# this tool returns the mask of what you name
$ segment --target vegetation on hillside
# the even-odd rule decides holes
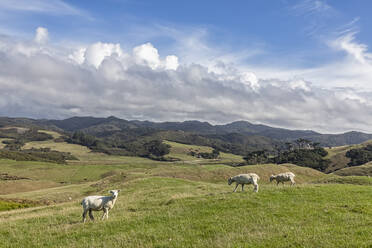
[[[278,164],[289,163],[290,163],[315,169],[320,171],[324,171],[327,167],[329,165],[330,161],[324,158],[327,154],[327,153],[324,148],[318,147],[317,148],[309,149],[298,149],[291,151],[286,151],[281,153],[277,156],[272,159],[273,162]]]
[[[4,147],[9,150],[20,150],[20,149],[26,142],[35,141],[43,141],[53,139],[51,135],[46,133],[40,132],[35,128],[25,128],[19,129],[21,128],[0,128],[0,138],[8,138],[8,140],[3,140],[2,143],[7,145]]]
[[[66,141],[73,144],[77,144],[89,147],[91,149],[96,152],[102,152],[111,155],[136,156],[151,158],[156,160],[161,159],[170,152],[170,146],[164,143],[160,140],[151,140],[147,141],[147,139],[137,140],[130,142],[125,142],[119,139],[108,139],[98,138],[80,131],[72,133],[71,137],[67,138]]]
[[[67,160],[77,160],[77,158],[69,153],[64,152],[54,151],[48,148],[41,148],[39,149],[16,150],[14,150],[0,149],[0,159],[10,159],[18,161],[34,161],[49,162],[62,163],[66,163]]]
[[[370,144],[367,145],[367,146],[359,148],[352,149],[346,152],[346,157],[350,158],[351,160],[348,165],[351,166],[356,166],[364,164],[369,162],[372,161],[372,145]]]
[[[325,159],[325,157],[328,153],[324,148],[320,147],[318,143],[312,143],[308,140],[304,139],[299,139],[292,143],[286,143],[288,149],[283,151],[278,151],[278,155],[270,155],[267,151],[261,150],[248,153],[244,158],[247,164],[257,164],[274,163],[279,164],[290,163],[295,164],[301,166],[312,168],[321,171],[325,171],[330,163],[329,159]]]

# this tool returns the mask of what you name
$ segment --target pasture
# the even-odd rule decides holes
[[[208,147],[195,147],[169,142],[172,147],[170,156],[182,160],[175,162],[162,162],[133,157],[111,156],[93,153],[81,146],[49,141],[46,142],[31,142],[25,145],[31,147],[52,147],[56,150],[69,151],[78,157],[79,161],[70,161],[65,165],[49,163],[0,160],[1,172],[19,176],[27,179],[0,181],[0,247],[371,247],[372,201],[371,179],[367,177],[342,177],[335,175],[327,175],[314,170],[289,164],[279,165],[270,164],[238,167],[232,167],[223,163],[230,161],[242,161],[241,157],[223,153],[220,160],[199,159],[188,155],[189,148],[210,152]],[[82,208],[80,202],[83,197],[89,195],[108,195],[109,189],[121,189],[117,202],[111,211],[109,221],[99,221],[102,212],[93,212],[97,220],[93,222],[81,223]],[[246,186],[244,192],[232,193],[233,185],[227,186],[227,178],[234,174],[255,172],[261,177],[259,193],[253,193],[253,186]],[[292,170],[296,175],[296,186],[269,184],[269,175]],[[24,203],[17,203],[14,199],[22,199]]]

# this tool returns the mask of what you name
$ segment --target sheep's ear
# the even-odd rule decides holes
[[[114,192],[111,190],[108,192],[112,194]]]
[[[120,190],[120,189],[116,191],[118,192],[122,191]]]

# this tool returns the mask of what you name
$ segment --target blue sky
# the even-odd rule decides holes
[[[3,89],[0,102],[0,115],[61,119],[75,115],[116,116],[128,119],[147,119],[156,121],[197,119],[218,123],[243,120],[283,127],[313,129],[325,132],[338,132],[351,130],[372,131],[369,125],[372,116],[370,110],[372,103],[372,56],[370,50],[372,38],[370,29],[372,2],[367,0],[351,1],[324,0],[230,1],[200,1],[88,0],[84,1],[60,0],[18,0],[16,5],[12,0],[0,0],[0,47],[7,70],[0,71],[0,85]],[[61,101],[43,102],[50,93],[61,92]],[[73,91],[63,90],[59,85],[69,83],[80,86]],[[23,67],[25,74],[8,74]],[[124,91],[128,95],[115,95],[119,90]],[[184,94],[193,94],[196,98],[191,100]],[[94,98],[101,98],[102,102],[98,104]],[[75,76],[66,77],[61,71]],[[22,90],[14,95],[15,87]]]
[[[52,31],[51,38],[56,41],[66,40],[80,42],[93,42],[97,41],[114,42],[131,45],[150,41],[157,47],[167,49],[174,41],[161,32],[156,33],[157,26],[162,26],[190,32],[195,29],[202,29],[206,31],[206,40],[213,44],[231,50],[258,48],[264,49],[279,56],[286,54],[308,53],[314,55],[313,49],[320,50],[327,50],[324,40],[333,36],[346,29],[346,25],[354,21],[352,27],[358,31],[358,41],[369,46],[372,38],[371,33],[368,29],[372,18],[369,11],[372,7],[372,3],[366,0],[354,1],[265,1],[255,0],[251,1],[237,0],[233,2],[229,1],[165,1],[121,0],[91,1],[63,1],[51,0],[47,6],[42,6],[46,10],[24,11],[34,1],[19,1],[26,6],[22,9],[2,8],[3,22],[2,28],[25,35],[33,36],[35,27],[43,26]],[[138,34],[137,29],[149,29],[154,31],[147,34]],[[48,8],[54,3],[58,4],[52,12]],[[317,60],[321,61],[325,59],[320,55],[315,54]],[[316,63],[309,59],[301,62],[311,64]],[[35,1],[39,6],[42,1]],[[318,8],[316,2],[320,3]],[[3,2],[13,2],[7,0]]]

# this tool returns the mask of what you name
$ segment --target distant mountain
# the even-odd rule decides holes
[[[368,140],[372,140],[372,134],[362,133],[363,132],[350,131],[352,132],[348,132],[340,134],[323,134],[311,136],[307,138],[315,142],[319,142],[321,146],[341,146],[346,145],[359,144]]]
[[[284,144],[284,142],[292,141],[300,138],[304,138],[314,142],[318,142],[323,146],[336,146],[362,143],[367,140],[372,139],[372,134],[368,134],[360,132],[349,132],[341,134],[323,134],[309,130],[292,130],[281,128],[277,128],[259,124],[255,124],[245,121],[238,121],[223,125],[213,125],[207,122],[201,122],[196,120],[180,122],[163,122],[159,123],[155,122],[134,120],[132,121],[125,120],[112,116],[107,118],[85,117],[74,117],[63,120],[37,120],[25,118],[16,118],[0,117],[0,126],[9,126],[13,125],[26,126],[39,126],[45,128],[62,130],[68,132],[81,131],[94,136],[103,138],[108,137],[112,138],[119,137],[123,140],[133,140],[153,136],[159,136],[159,133],[166,134],[167,138],[181,141],[194,142],[211,144],[215,143],[228,142],[227,146],[239,146],[250,147],[253,149],[268,148],[272,150],[273,148]]]

